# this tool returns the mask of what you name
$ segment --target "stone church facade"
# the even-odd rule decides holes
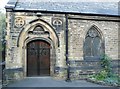
[[[45,11],[34,9],[33,10],[21,9],[19,6],[17,7],[16,3],[9,3],[9,1],[7,6],[6,4],[6,27],[7,25],[6,34],[6,52],[5,57],[6,65],[5,67],[7,71],[10,71],[11,75],[8,73],[7,77],[12,77],[15,79],[21,79],[27,77],[46,76],[50,76],[61,79],[66,79],[68,73],[66,72],[69,72],[69,77],[72,79],[79,79],[86,78],[85,74],[86,75],[97,73],[101,70],[100,59],[101,59],[101,55],[105,54],[112,58],[112,64],[114,65],[118,65],[119,54],[118,43],[118,24],[120,20],[118,16],[111,15],[89,14],[76,13],[51,11]],[[118,66],[117,66],[115,67],[114,68],[114,73],[118,73]]]

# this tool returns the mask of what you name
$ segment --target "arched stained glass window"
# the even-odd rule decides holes
[[[85,38],[84,47],[84,59],[99,59],[103,51],[102,44],[102,38],[98,30],[97,31],[97,27],[96,29],[94,26],[89,29]]]

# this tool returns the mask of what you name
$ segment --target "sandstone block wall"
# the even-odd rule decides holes
[[[84,46],[85,37],[88,31],[93,25],[97,27],[102,33],[103,41],[104,41],[105,53],[115,61],[118,60],[118,40],[119,42],[118,35],[118,22],[114,21],[109,21],[110,20],[116,20],[119,18],[115,17],[93,16],[73,15],[72,15],[69,15],[68,22],[68,31],[69,29],[68,36],[68,50],[69,54],[68,56],[70,64],[71,69],[70,70],[71,78],[75,79],[82,78],[87,74],[92,74],[100,71],[100,69],[101,69],[99,60],[91,61],[85,61],[84,58],[83,46]],[[26,65],[24,65],[25,61],[25,58],[23,57],[26,57],[23,51],[24,47],[20,50],[18,45],[19,35],[20,35],[22,30],[27,28],[25,27],[32,21],[38,19],[40,19],[48,23],[55,31],[58,37],[59,41],[58,40],[59,46],[55,47],[52,55],[53,57],[51,58],[55,59],[53,64],[52,67],[54,71],[54,75],[61,78],[66,78],[66,68],[65,49],[65,30],[66,28],[65,23],[66,25],[65,18],[66,19],[64,14],[43,14],[43,16],[36,16],[36,14],[31,12],[20,12],[22,13],[16,12],[7,12],[6,16],[6,23],[7,27],[6,34],[6,69],[13,69],[22,68],[23,70],[23,74],[20,72],[20,76],[23,75],[24,78],[25,77],[25,73],[24,69],[26,68]],[[54,26],[52,21],[57,18],[57,19],[61,19],[62,23],[59,27]],[[16,19],[20,18],[21,19],[16,22]],[[17,23],[22,20],[21,24],[19,23]],[[33,35],[32,37],[37,37]],[[53,42],[56,40],[52,40]],[[18,77],[18,73],[17,71],[17,75]],[[107,21],[103,21],[106,20],[108,20]],[[116,61],[115,64],[117,63]]]

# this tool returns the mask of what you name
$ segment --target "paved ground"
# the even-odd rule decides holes
[[[25,79],[9,85],[6,87],[106,87],[101,85],[91,83],[89,82],[84,81],[86,80],[78,80],[70,82],[66,82],[62,80],[56,80],[50,77],[38,77],[34,78],[25,78]]]
[[[2,85],[2,70],[1,59],[0,61],[0,89],[1,89]]]
[[[1,60],[0,63],[0,81],[2,78],[2,69]]]

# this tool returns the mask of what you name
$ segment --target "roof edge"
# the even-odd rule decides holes
[[[86,13],[72,12],[64,12],[54,11],[50,11],[36,10],[15,10],[15,9],[12,11],[17,12],[32,12],[37,13],[35,12],[47,13],[60,14],[67,14],[80,15],[93,16],[98,16],[111,17],[120,17],[119,13],[118,15],[102,14],[99,14],[95,13],[97,14],[93,13]]]
[[[7,4],[5,5],[5,9],[14,9],[18,1],[19,0],[9,0]]]

